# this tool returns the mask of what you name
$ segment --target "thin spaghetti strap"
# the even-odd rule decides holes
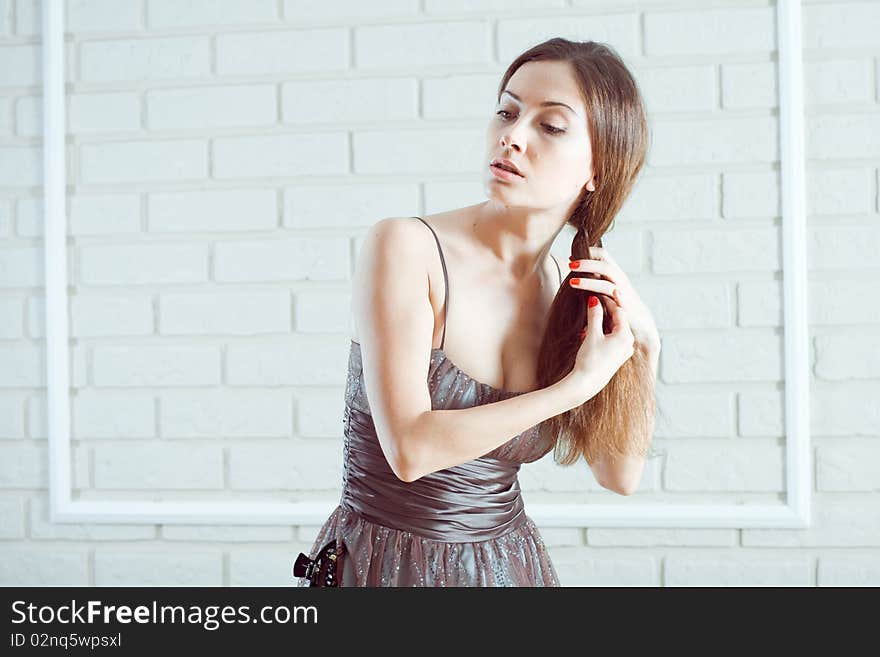
[[[445,342],[446,326],[448,314],[449,288],[447,270],[443,253],[439,240],[436,233],[432,227],[423,219],[420,217],[416,216],[413,218],[417,218],[429,228],[433,234],[437,245],[443,271],[445,288],[444,311],[444,316],[443,331],[440,349],[443,349]]]
[[[559,281],[560,287],[562,284],[562,279],[561,270],[559,266],[558,262],[551,252],[550,255],[556,265],[559,275]]]

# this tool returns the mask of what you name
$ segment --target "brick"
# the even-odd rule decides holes
[[[736,172],[734,173],[724,173],[722,177],[722,215],[726,218],[778,217],[782,215],[780,195],[781,181],[778,172]]]
[[[218,189],[175,192],[158,192],[149,194],[147,205],[149,232],[200,232],[273,230],[278,224],[277,194],[271,189]]]
[[[653,114],[664,112],[683,112],[713,111],[719,104],[716,91],[718,85],[716,67],[703,65],[696,66],[656,67],[648,69],[631,69],[639,84],[648,113]]]
[[[772,440],[744,440],[736,442],[704,439],[698,444],[677,444],[667,457],[664,475],[665,490],[683,492],[780,492],[785,490],[783,461],[784,451]]]
[[[692,329],[703,328],[726,328],[732,326],[731,295],[727,285],[720,282],[710,283],[678,283],[674,285],[644,282],[634,283],[643,301],[652,311],[659,330],[686,328]],[[700,309],[698,313],[693,312],[694,308]]]
[[[9,287],[40,287],[44,286],[43,263],[43,246],[22,246],[16,247],[0,248],[0,288]]]
[[[558,527],[540,527],[539,531],[544,544],[549,548],[555,547],[572,546],[580,547],[585,545],[584,532],[584,528]]]
[[[876,254],[880,248],[880,230],[871,226],[861,227],[834,226],[826,228],[815,228],[807,231],[807,257],[811,271],[823,269],[846,269],[851,271],[855,268],[867,269],[876,262]]]
[[[622,221],[649,221],[712,220],[718,215],[719,184],[715,175],[709,174],[674,174],[647,176],[639,179],[631,195],[627,200],[616,218]]]
[[[843,586],[874,587],[880,586],[880,555],[876,552],[865,554],[853,554],[849,550],[845,555],[839,554],[821,555],[818,560],[817,585],[822,586],[839,587]]]
[[[383,218],[393,216],[406,216],[407,211],[417,213],[419,208],[419,186],[415,183],[372,183],[368,184],[331,184],[317,185],[301,184],[284,189],[284,226],[290,228],[322,228],[369,227]]]
[[[813,215],[856,214],[869,215],[872,211],[874,193],[873,170],[866,168],[847,168],[845,169],[826,169],[809,171],[806,176],[807,208],[808,213]]]
[[[0,187],[34,187],[42,184],[42,164],[40,150],[37,148],[26,146],[19,147],[15,146],[0,147]]]
[[[285,526],[217,525],[179,525],[173,524],[161,526],[162,538],[169,541],[227,542],[259,542],[280,541],[286,544],[290,542],[292,533],[291,527]]]
[[[94,448],[95,489],[142,490],[217,490],[223,488],[223,456],[221,447],[178,444],[150,444],[102,445]]]
[[[764,327],[783,326],[783,287],[781,281],[762,281],[760,282],[741,282],[737,284],[737,308],[738,312],[737,325],[744,327]]]
[[[89,0],[67,3],[65,14],[67,32],[114,31],[138,30],[140,26],[141,7],[138,0]],[[41,31],[42,17],[41,4],[36,0],[18,0],[17,11],[17,30],[18,34],[38,35]]]
[[[295,311],[294,325],[297,333],[341,333],[352,332],[353,317],[352,308],[352,294],[346,291],[319,290],[304,290],[296,294],[294,303]]]
[[[0,539],[4,540],[11,539],[24,539],[24,498],[18,497],[4,497],[0,499]]]
[[[56,549],[48,549],[27,544],[22,546],[0,547],[0,586],[89,586],[88,567],[88,551],[85,547],[67,546]]]
[[[292,434],[292,399],[288,391],[260,389],[254,390],[231,389],[185,392],[164,392],[160,395],[159,406],[160,411],[159,422],[161,434],[164,438],[177,439],[182,438],[217,439],[240,438],[286,438]]]
[[[460,130],[404,130],[384,131],[372,130],[356,131],[353,136],[354,170],[359,174],[459,173],[471,171],[484,159],[483,137]]]
[[[388,25],[359,26],[354,28],[354,50],[356,67],[364,69],[386,68],[397,69],[404,65],[410,67],[453,67],[461,65],[489,64],[490,58],[490,22],[468,22],[460,21],[445,23],[424,23],[420,24],[404,23]]]
[[[130,335],[149,335],[153,333],[154,323],[152,300],[148,295],[115,296],[104,294],[78,294],[70,299],[70,310],[72,321],[71,335],[78,337],[117,336]]]
[[[0,315],[3,319],[0,323],[0,339],[10,340],[13,339],[19,339],[23,337],[23,306],[21,298],[0,298]]]
[[[343,417],[345,404],[343,387],[325,389],[303,390],[296,392],[297,420],[296,432],[298,436],[303,437],[341,438],[343,434]]]
[[[751,587],[786,586],[797,587],[812,586],[814,569],[812,557],[808,555],[794,554],[781,556],[769,555],[736,554],[704,556],[672,554],[664,558],[664,585],[668,587],[676,586]]]
[[[880,378],[880,354],[877,349],[865,348],[865,344],[876,344],[877,336],[867,336],[856,339],[851,335],[819,335],[814,338],[815,348],[815,362],[814,373],[819,378],[829,380],[874,379]]]
[[[558,36],[574,40],[583,40],[587,38],[600,42],[613,44],[614,49],[623,57],[633,56],[638,52],[639,30],[639,15],[633,12],[604,15],[574,16],[564,15],[525,18],[499,19],[497,29],[497,39],[498,61],[506,64],[528,48],[549,38]]]
[[[69,98],[69,123],[71,131],[78,134],[135,131],[139,131],[141,126],[141,117],[140,100],[137,94],[121,92],[113,93],[76,94]],[[42,132],[41,125],[38,134]]]
[[[306,30],[251,33],[222,34],[216,37],[217,61],[218,74],[226,76],[241,75],[274,75],[304,72],[329,72],[347,69],[349,58],[348,28],[312,28]]]
[[[18,489],[27,488],[46,488],[48,484],[48,463],[46,446],[20,442],[22,443],[0,443],[0,488]]]
[[[880,298],[880,280],[869,278],[847,278],[811,281],[808,289],[810,315],[809,320],[811,325],[867,325],[880,323],[880,306],[873,303],[865,303],[866,299]]]
[[[804,76],[805,76],[804,91],[806,105],[824,105],[871,102],[873,93],[872,68],[870,58],[806,62]]]
[[[159,332],[163,335],[255,335],[271,333],[288,333],[290,329],[290,294],[285,290],[261,290],[263,291],[173,294],[169,293],[159,295],[158,311],[159,315]]]
[[[257,551],[251,550],[229,550],[230,586],[284,586],[295,587],[300,580],[293,577],[293,564],[299,552],[309,552],[309,545],[304,542],[289,543],[284,549],[270,549],[262,548]]]
[[[13,0],[0,0],[0,35],[9,35],[12,31],[12,22],[11,9]]]
[[[193,344],[189,345],[145,345],[97,346],[93,348],[93,385],[114,387],[173,386],[207,386],[220,384],[220,346],[209,344]]]
[[[104,82],[117,81],[134,82],[158,80],[190,79],[210,76],[211,70],[210,37],[189,35],[180,37],[148,38],[90,41],[80,44],[80,79],[84,82]]]
[[[476,118],[487,120],[492,117],[497,98],[498,76],[481,74],[461,74],[432,78],[427,78],[422,81],[423,117],[430,119]]]
[[[557,571],[561,585],[567,587],[654,587],[660,585],[660,560],[649,554],[640,554],[613,556],[607,556],[589,548],[577,547],[559,547],[550,549],[551,558]]]
[[[0,61],[4,61],[4,66],[0,68],[0,87],[18,87],[39,85],[41,81],[41,57],[39,44],[29,44],[27,45],[5,45],[0,48]],[[5,175],[1,177],[5,181]]]
[[[775,12],[772,7],[760,8],[701,9],[697,11],[647,11],[644,15],[644,44],[645,54],[652,56],[683,55],[705,55],[760,53],[771,51],[775,49]]]
[[[803,49],[818,49],[825,50],[835,48],[847,49],[872,48],[876,46],[876,37],[880,22],[880,6],[870,2],[837,2],[830,4],[805,6],[803,12]]]
[[[140,232],[140,197],[135,194],[95,194],[93,195],[78,195],[70,198],[69,232],[76,235],[131,234]]]
[[[675,230],[655,231],[653,237],[652,261],[654,273],[663,274],[679,273],[749,271],[775,271],[781,269],[781,256],[779,244],[779,229],[747,229],[718,231],[714,230],[698,230],[683,231]]]
[[[208,245],[195,243],[189,244],[154,243],[146,244],[93,245],[80,247],[81,283],[88,285],[151,285],[173,283],[187,283],[206,282],[208,278]]]
[[[852,443],[854,444],[819,446],[816,451],[816,486],[818,491],[854,491],[875,492],[880,491],[880,470],[876,467],[880,457],[880,446],[869,444]]]
[[[738,393],[738,415],[739,419],[738,434],[742,436],[753,437],[785,437],[785,403],[784,392],[775,390],[766,391],[746,391]]]
[[[150,130],[209,130],[214,128],[268,126],[276,125],[277,113],[276,91],[274,85],[250,85],[204,86],[191,88],[150,90],[145,93],[146,111],[146,124]]]
[[[811,160],[868,159],[877,160],[880,156],[880,114],[855,113],[834,115],[830,114],[810,115],[806,121],[806,157]]]
[[[778,125],[776,117],[737,117],[699,120],[674,121],[670,120],[656,122],[653,128],[651,148],[648,155],[648,166],[688,166],[703,165],[771,163],[779,159]]]
[[[95,551],[95,586],[218,586],[222,584],[222,566],[223,556],[221,550],[203,550],[193,551],[174,548],[159,548],[152,550],[134,550],[123,547],[116,548],[100,548]]]
[[[208,153],[207,142],[200,140],[181,140],[117,143],[83,144],[80,148],[81,164],[81,182],[88,184],[134,182],[141,183],[147,182],[196,180],[208,178]]]
[[[46,385],[45,380],[45,349],[41,346],[24,343],[14,343],[7,345],[0,345],[0,388],[7,387],[42,387]]]
[[[591,527],[586,530],[588,544],[592,546],[633,547],[735,547],[738,542],[737,530],[729,529],[652,528],[611,528]]]
[[[279,19],[276,0],[251,0],[245,4],[235,0],[191,0],[185,3],[181,3],[174,0],[147,0],[146,13],[148,26],[153,29],[188,27],[202,27],[206,25],[240,25],[252,23],[273,23]]]
[[[660,359],[660,373],[663,383],[766,381],[783,381],[783,344],[781,335],[726,332],[725,333],[681,336],[664,336]]]
[[[347,340],[338,339],[331,342],[321,337],[298,336],[291,339],[265,341],[249,343],[229,343],[226,352],[226,373],[228,385],[237,386],[320,385],[344,386],[349,353],[349,345]]]
[[[348,172],[348,139],[345,133],[333,133],[297,134],[262,136],[227,137],[214,139],[213,162],[213,175],[217,178],[259,178],[276,177],[288,179],[292,176],[306,176],[344,174]]]
[[[237,490],[316,490],[335,491],[340,489],[342,480],[342,445],[337,442],[317,440],[296,440],[291,443],[267,443],[260,445],[236,446],[229,449],[230,486]]]
[[[319,123],[336,123],[383,122],[416,118],[418,111],[417,80],[404,78],[366,78],[358,79],[289,81],[281,85],[282,122],[300,125]]]
[[[725,109],[765,108],[778,108],[777,66],[776,62],[762,63],[727,64],[721,65],[722,96],[722,104]]]
[[[331,3],[327,3],[320,0],[283,0],[283,16],[288,20],[296,21],[306,17],[310,20],[338,20],[341,15],[350,20],[356,18],[365,18],[371,20],[388,17],[413,15],[419,13],[419,0],[375,0],[367,5],[360,0],[335,0]]]
[[[876,381],[849,381],[846,386],[838,385],[833,386],[813,384],[810,396],[810,406],[811,436],[864,436],[875,437],[880,436],[880,406],[876,402],[877,396]]]
[[[349,274],[349,252],[347,239],[343,237],[309,237],[303,236],[295,239],[280,239],[244,241],[224,241],[215,245],[214,268],[214,279],[221,282],[283,281],[287,283],[292,280],[346,280]]]
[[[0,394],[0,440],[15,439],[19,439],[24,438],[25,434],[24,423],[24,410],[26,398],[23,393],[11,391]]]
[[[657,416],[655,426],[655,437],[666,437],[723,438],[732,436],[734,427],[734,411],[729,392],[717,391],[675,390],[658,384],[656,391]]]
[[[73,421],[72,426],[72,437],[76,439],[101,439],[150,438],[155,436],[156,425],[153,394],[141,392],[130,392],[85,390],[79,392],[71,401]]]

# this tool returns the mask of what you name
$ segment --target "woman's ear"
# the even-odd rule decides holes
[[[595,176],[593,176],[587,183],[585,186],[585,189],[591,192],[595,192],[595,186],[594,182],[595,180]]]

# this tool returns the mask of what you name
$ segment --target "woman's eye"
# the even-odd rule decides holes
[[[548,124],[542,124],[548,133],[553,134],[559,134],[565,132],[565,130],[556,127]],[[509,118],[510,112],[503,110],[499,110],[495,113],[505,119]]]

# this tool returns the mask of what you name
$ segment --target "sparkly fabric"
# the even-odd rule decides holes
[[[525,512],[517,476],[521,464],[538,460],[552,449],[553,444],[541,438],[536,425],[473,461],[428,474],[409,484],[398,479],[390,469],[377,437],[364,388],[360,345],[352,340],[346,386],[344,415],[343,488],[340,503],[318,532],[309,555],[313,560],[322,546],[335,538],[348,548],[342,560],[340,586],[560,586],[557,575],[536,525]],[[469,377],[448,359],[443,349],[435,348],[431,354],[428,381],[433,409],[461,409],[509,398],[523,393],[498,389]],[[306,586],[308,581],[300,577],[297,586]]]

